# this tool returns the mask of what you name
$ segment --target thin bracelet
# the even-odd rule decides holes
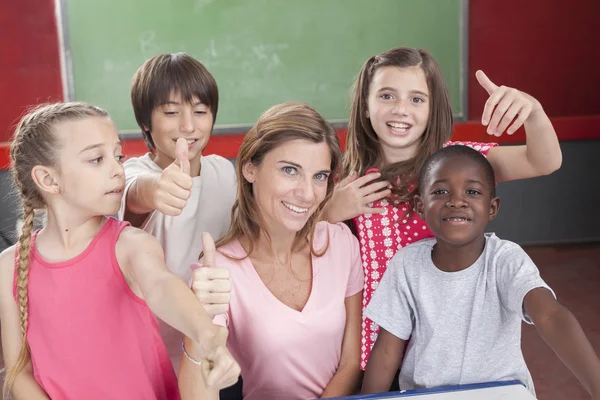
[[[203,363],[200,361],[198,361],[194,359],[187,353],[184,343],[184,341],[182,341],[181,346],[183,352],[187,359],[196,365],[200,365]]]

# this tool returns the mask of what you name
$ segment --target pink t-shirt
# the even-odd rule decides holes
[[[116,259],[115,246],[121,231],[129,224],[109,217],[101,230],[81,254],[70,260],[53,263],[45,261],[37,251],[34,234],[31,248],[28,285],[29,311],[27,337],[31,350],[31,355],[35,379],[53,400],[87,399],[118,400],[126,399],[163,400],[179,400],[177,380],[159,331],[156,318],[143,300],[134,294],[126,283]],[[16,278],[12,289],[16,297]]]
[[[352,221],[360,243],[360,248],[365,277],[365,283],[363,295],[363,314],[387,267],[389,260],[402,248],[423,239],[433,237],[433,233],[428,228],[425,222],[414,212],[407,218],[409,203],[402,203],[397,205],[388,203],[387,198],[373,203],[372,207],[383,208],[384,212],[380,214],[365,214],[355,217]],[[371,320],[363,316],[361,342],[361,369],[365,370],[371,350],[379,333],[379,327]],[[444,146],[453,145],[464,145],[474,148],[486,157],[490,150],[498,144],[494,143],[459,142],[449,142]]]
[[[302,399],[319,398],[339,366],[346,319],[345,299],[360,292],[363,287],[363,272],[360,261],[358,243],[347,226],[340,224],[333,225],[326,222],[318,222],[315,234],[315,247],[317,251],[324,246],[329,235],[329,248],[322,257],[313,257],[313,284],[311,293],[303,310],[299,312],[283,304],[266,287],[254,268],[249,258],[239,261],[232,261],[219,252],[235,257],[243,257],[247,254],[237,240],[219,248],[216,261],[217,265],[229,269],[231,273],[232,291],[229,313],[215,317],[215,322],[229,327],[227,346],[241,367],[241,374],[244,380],[243,389],[244,400],[263,400],[293,398]]]

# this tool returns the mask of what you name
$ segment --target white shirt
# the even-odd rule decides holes
[[[231,210],[236,198],[236,180],[234,168],[230,161],[217,155],[201,157],[201,175],[193,178],[193,183],[190,197],[185,208],[179,216],[169,216],[157,211],[151,212],[143,223],[140,228],[156,237],[160,242],[164,250],[166,263],[170,270],[187,282],[191,279],[190,265],[197,262],[202,249],[201,233],[205,231],[210,233],[215,241],[222,237],[228,232],[230,224]],[[128,159],[124,164],[126,181],[125,190],[118,216],[122,220],[124,215],[127,192],[139,175],[149,171],[162,172],[161,168],[150,158],[150,152],[141,157]]]
[[[190,197],[181,214],[177,216],[167,216],[157,211],[151,212],[143,223],[140,228],[156,237],[164,250],[166,263],[169,269],[187,283],[191,280],[192,273],[190,266],[197,262],[202,249],[201,232],[210,232],[215,242],[229,231],[232,207],[236,199],[237,189],[235,171],[230,161],[217,155],[201,157],[201,175],[194,178]],[[150,152],[141,157],[128,159],[124,164],[126,183],[123,197],[118,215],[121,220],[124,216],[127,192],[139,175],[149,171],[163,172],[161,168],[150,158]],[[177,372],[181,354],[180,345],[183,335],[160,320],[160,330],[171,360]]]

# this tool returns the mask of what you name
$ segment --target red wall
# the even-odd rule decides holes
[[[13,128],[27,106],[43,102],[63,100],[55,14],[53,0],[19,0],[17,1],[0,1],[0,61],[0,92],[2,96],[2,106],[0,110],[0,142],[8,141],[12,134]]]
[[[473,75],[477,69],[482,69],[495,83],[515,87],[533,95],[540,101],[549,116],[600,115],[600,97],[597,93],[600,88],[600,35],[599,30],[600,0],[558,1],[536,0],[506,0],[491,2],[487,0],[471,0],[469,24],[469,118],[475,120],[480,118],[487,95]],[[596,137],[600,139],[600,128]]]

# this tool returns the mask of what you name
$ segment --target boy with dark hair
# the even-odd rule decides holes
[[[401,363],[399,383],[401,389],[409,389],[508,380],[521,380],[534,395],[534,386],[520,347],[521,321],[535,325],[539,333],[594,398],[600,400],[600,361],[573,314],[556,300],[553,292],[542,279],[536,266],[520,246],[484,232],[488,223],[497,216],[500,200],[495,195],[494,172],[487,159],[478,152],[465,146],[449,146],[432,155],[425,163],[419,180],[420,195],[415,198],[416,211],[425,221],[435,236],[403,248],[392,259],[366,311],[366,315],[382,327],[367,365],[362,391],[366,393],[386,391]]]
[[[191,265],[197,262],[202,249],[202,232],[209,232],[215,241],[224,236],[229,229],[232,207],[236,198],[236,181],[234,168],[230,161],[217,155],[202,156],[214,125],[218,109],[218,87],[213,77],[199,61],[184,53],[158,55],[146,61],[135,73],[131,87],[131,99],[136,119],[150,151],[142,157],[129,159],[124,163],[126,183],[119,217],[150,233],[160,241],[165,254],[166,263],[170,270],[188,283],[192,277]],[[179,360],[182,335],[161,323],[162,334],[175,365]],[[229,285],[227,271],[214,267],[215,274],[222,274],[221,279],[211,281],[212,289],[224,284],[220,307],[227,306]],[[207,311],[211,313],[210,305],[205,304]]]
[[[231,162],[217,155],[201,156],[212,132],[218,108],[218,89],[215,80],[202,64],[187,54],[177,53],[159,55],[148,60],[136,71],[131,88],[131,99],[137,121],[142,131],[150,152],[141,157],[128,159],[125,163],[126,186],[120,216],[158,238],[163,246],[167,264],[172,271],[188,282],[191,277],[190,265],[196,263],[202,250],[201,232],[208,231],[215,240],[223,236],[229,228],[231,211],[236,195],[235,173]]]

